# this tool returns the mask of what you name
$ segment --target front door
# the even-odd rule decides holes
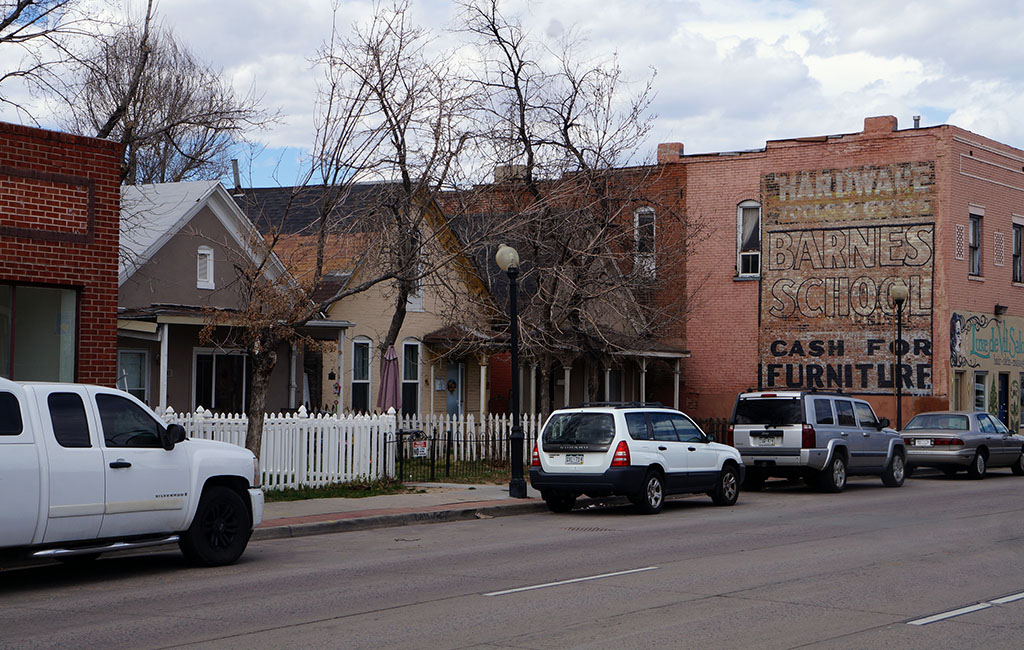
[[[100,531],[100,537],[108,537],[152,533],[169,533],[183,529],[186,514],[185,506],[188,502],[190,481],[189,461],[184,443],[169,451],[163,448],[160,438],[161,423],[154,419],[148,410],[123,395],[96,391],[94,396],[103,434],[103,460],[106,477],[106,511]]]
[[[461,415],[464,411],[463,396],[463,387],[464,363],[447,363],[446,398],[446,411],[448,415]]]

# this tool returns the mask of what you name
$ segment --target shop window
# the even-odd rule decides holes
[[[987,373],[985,372],[979,371],[975,372],[974,389],[974,400],[973,407],[975,411],[986,411],[986,385]]]
[[[0,376],[21,381],[50,381],[71,382],[75,380],[75,371],[78,295],[76,290],[71,289],[17,285],[0,285]]]

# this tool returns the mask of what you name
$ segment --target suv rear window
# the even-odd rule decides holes
[[[740,399],[737,405],[734,424],[761,424],[772,426],[799,424],[803,421],[800,398],[756,398]]]
[[[565,413],[553,415],[545,427],[542,435],[543,443],[564,444],[586,444],[609,445],[613,439],[615,432],[614,417],[608,413]]]

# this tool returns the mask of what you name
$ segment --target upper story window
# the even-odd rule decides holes
[[[969,274],[975,276],[981,276],[981,247],[982,225],[982,215],[971,213],[969,227],[969,254],[968,258],[969,266]]]
[[[422,277],[417,277],[412,280],[412,286],[407,297],[406,310],[412,312],[424,312],[424,294],[423,287],[424,283]],[[423,237],[418,233],[414,233],[411,239],[412,245],[411,251],[415,258],[415,263],[412,265],[417,275],[422,274],[424,269],[421,261],[423,253]]]
[[[761,205],[755,201],[744,201],[738,205],[737,212],[737,275],[742,276],[757,276],[760,272],[761,239],[760,237]]]
[[[214,289],[214,254],[213,249],[207,246],[200,246],[197,251],[197,288],[202,289]]]
[[[656,272],[655,252],[655,241],[656,227],[655,212],[653,208],[647,207],[638,209],[634,213],[634,268],[637,273],[652,278]]]
[[[1024,282],[1024,256],[1022,256],[1022,244],[1024,244],[1024,224],[1014,223],[1012,237],[1012,281],[1016,283]]]

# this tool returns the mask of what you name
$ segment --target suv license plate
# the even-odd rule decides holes
[[[583,454],[566,454],[565,459],[565,465],[583,465]]]
[[[758,438],[760,446],[775,446],[775,437],[770,437],[766,436]]]

